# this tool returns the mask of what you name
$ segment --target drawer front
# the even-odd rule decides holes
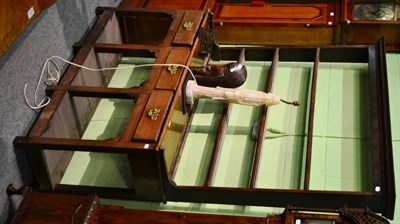
[[[156,89],[165,89],[176,90],[180,79],[185,68],[184,68],[180,66],[175,67],[173,66],[167,66],[169,67],[164,67],[158,80],[156,85]],[[165,63],[168,64],[180,64],[185,65],[186,62],[190,52],[190,48],[185,48],[181,49],[177,49],[170,51]]]
[[[154,90],[151,94],[145,108],[145,110],[141,117],[137,128],[133,137],[134,142],[135,141],[156,142],[158,139],[162,129],[164,121],[167,115],[168,110],[173,96],[173,92],[164,90]]]
[[[179,28],[178,29],[173,41],[172,44],[176,45],[191,46],[193,45],[196,35],[198,29],[199,29],[203,15],[203,11],[186,11]]]

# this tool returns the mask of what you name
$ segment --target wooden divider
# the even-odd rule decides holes
[[[214,176],[218,160],[218,157],[220,153],[222,146],[224,134],[227,128],[228,124],[228,120],[231,108],[231,106],[228,102],[224,104],[224,109],[223,109],[218,127],[216,138],[212,153],[211,160],[209,165],[206,179],[205,184],[205,186],[211,186],[214,179]]]
[[[311,90],[311,94],[309,108],[308,126],[307,137],[306,159],[305,164],[305,171],[304,190],[309,190],[310,176],[311,166],[312,144],[313,131],[314,121],[315,101],[316,93],[316,86],[318,71],[319,60],[320,54],[320,48],[316,48],[316,51],[314,64],[312,78]]]
[[[265,140],[265,133],[267,118],[268,111],[268,107],[266,105],[263,109],[263,115],[262,113],[259,129],[256,150],[255,148],[252,170],[250,182],[249,184],[250,188],[255,188],[257,179],[258,169],[260,161],[261,151],[263,147]],[[279,61],[279,48],[275,48],[274,54],[271,65],[268,78],[265,92],[269,93],[272,89],[273,82],[276,72]]]

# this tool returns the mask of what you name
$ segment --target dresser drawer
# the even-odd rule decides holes
[[[178,86],[179,81],[185,68],[181,66],[167,66],[169,67],[164,67],[161,73],[156,85],[156,89],[165,89],[176,90]],[[186,62],[190,52],[190,48],[184,48],[180,49],[177,49],[170,51],[165,63],[168,64],[176,64],[185,65]]]
[[[203,15],[203,11],[186,11],[184,16],[183,17],[182,21],[172,42],[173,45],[177,45],[192,46],[194,42],[196,35],[201,23]]]
[[[144,112],[141,117],[137,128],[134,134],[133,139],[134,141],[155,142],[157,141],[161,132],[163,124],[167,114],[173,95],[173,91],[159,90],[154,90],[151,94],[145,108]]]

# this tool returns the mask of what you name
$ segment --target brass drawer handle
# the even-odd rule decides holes
[[[187,31],[188,29],[188,31],[192,29],[193,25],[193,22],[187,21],[189,22],[185,22],[183,26]]]
[[[161,110],[159,108],[156,108],[149,110],[148,115],[151,119],[152,120],[157,120],[157,119],[159,115]]]
[[[170,73],[171,74],[175,74],[177,70],[178,66],[176,65],[169,65],[171,66],[167,66],[169,67],[167,68]]]

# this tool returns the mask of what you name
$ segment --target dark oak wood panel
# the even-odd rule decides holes
[[[36,0],[18,1],[4,0],[1,2],[0,13],[0,55],[2,55],[8,48],[17,37],[25,28],[28,24],[32,21],[45,9],[55,2],[54,0]]]
[[[216,42],[222,44],[248,44],[271,45],[331,45],[335,43],[334,37],[335,33],[334,29],[330,27],[323,27],[319,28],[311,27],[289,27],[279,26],[275,27],[251,25],[247,26],[234,26],[224,23],[223,25],[215,24],[215,34]]]
[[[212,9],[216,1],[217,0],[195,0],[191,1],[177,0],[169,0],[165,1],[161,0],[125,0],[121,2],[120,7],[123,8],[137,8],[158,9],[162,9],[185,10],[205,10]]]
[[[145,1],[142,7],[150,9],[171,9],[180,10],[184,9],[185,10],[196,10],[203,9],[204,6],[207,1],[201,0],[193,0],[191,1],[181,0],[167,1],[159,0],[149,0]]]
[[[169,223],[186,224],[196,223],[201,224],[255,224],[259,223],[270,224],[292,224],[299,221],[310,221],[317,222],[331,220],[329,221],[345,224],[358,224],[360,220],[367,223],[388,224],[387,220],[373,213],[368,209],[341,208],[335,209],[310,209],[298,207],[287,206],[285,210],[282,214],[269,215],[265,217],[244,216],[192,213],[186,212],[175,212],[127,209],[120,206],[105,205],[101,204],[99,198],[95,195],[68,195],[62,194],[40,193],[26,188],[23,193],[9,186],[8,191],[9,194],[23,194],[25,198],[17,213],[11,221],[12,224],[25,223],[77,223],[75,222],[90,224],[105,223],[126,224],[130,223],[141,224],[153,223],[158,224],[165,224]]]
[[[269,4],[265,7],[259,7],[247,4],[217,4],[216,10],[215,23],[223,22],[236,23],[293,23],[326,25],[330,21],[329,12],[329,4],[314,4],[310,5],[304,4]]]

